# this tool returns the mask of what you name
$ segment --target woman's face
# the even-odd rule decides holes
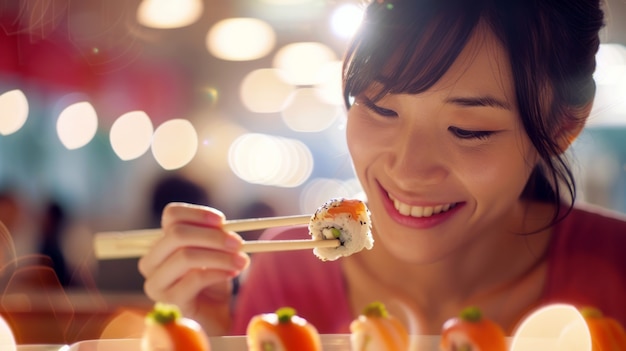
[[[476,32],[456,62],[438,83],[426,92],[418,95],[390,94],[375,102],[367,98],[376,95],[376,85],[355,99],[355,104],[350,108],[347,129],[347,140],[355,169],[367,195],[378,244],[382,244],[396,256],[409,261],[432,262],[463,249],[517,229],[511,223],[520,210],[520,195],[538,158],[522,126],[517,109],[508,56],[491,32],[482,28]],[[485,240],[474,240],[482,236]]]

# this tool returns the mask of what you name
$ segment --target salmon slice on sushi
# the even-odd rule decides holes
[[[508,348],[504,331],[499,325],[483,316],[482,312],[476,307],[471,306],[464,309],[459,316],[448,319],[443,325],[442,329],[440,347],[440,351],[454,351],[458,350],[477,351],[507,351]]]
[[[315,327],[305,319],[297,315],[295,309],[288,307],[279,308],[275,313],[269,313],[257,315],[251,318],[248,324],[247,331],[247,345],[249,351],[322,351],[320,335]]]
[[[169,304],[157,303],[152,311],[147,315],[145,328],[141,340],[141,351],[211,351],[211,349],[208,337],[200,325],[195,320],[183,317],[177,306]]]
[[[402,322],[394,316],[388,313],[385,305],[379,302],[373,302],[367,306],[363,311],[350,325],[350,329],[351,333],[350,338],[351,347],[352,351],[407,351],[409,348],[409,335],[408,331]]]

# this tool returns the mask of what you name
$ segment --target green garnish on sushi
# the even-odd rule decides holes
[[[362,315],[369,317],[374,317],[387,318],[389,315],[387,310],[384,304],[381,302],[376,301],[371,303],[364,308],[362,312]]]
[[[292,318],[292,317],[296,315],[296,310],[290,307],[283,307],[281,308],[280,308],[275,312],[278,318],[279,323],[290,323]]]

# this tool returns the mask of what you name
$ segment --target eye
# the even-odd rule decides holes
[[[377,106],[375,103],[370,100],[365,98],[361,98],[356,101],[357,105],[359,103],[363,105],[370,110],[379,115],[387,117],[395,117],[398,115],[395,111]]]
[[[460,139],[472,139],[485,140],[495,133],[492,131],[478,131],[466,130],[456,127],[451,126],[448,129],[454,136]]]

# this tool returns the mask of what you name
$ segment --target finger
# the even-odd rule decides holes
[[[163,227],[167,227],[167,226],[177,222],[183,222],[196,224],[208,227],[220,228],[223,224],[225,217],[223,213],[216,209],[211,207],[186,203],[174,202],[168,204],[163,210],[161,222]]]
[[[218,251],[234,253],[240,250],[243,242],[240,236],[232,232],[225,232],[220,230],[207,228],[186,224],[176,224],[168,227],[166,233],[154,243],[149,252],[140,259],[138,267],[141,274],[145,276],[149,276],[165,260],[176,252],[186,247],[203,248]]]
[[[169,289],[185,276],[196,270],[217,271],[223,272],[231,277],[238,275],[249,263],[249,256],[242,252],[232,254],[216,251],[188,248],[189,249],[180,250],[169,257],[150,275],[146,278],[145,289],[151,292],[165,291]],[[204,285],[208,286],[209,282]]]

